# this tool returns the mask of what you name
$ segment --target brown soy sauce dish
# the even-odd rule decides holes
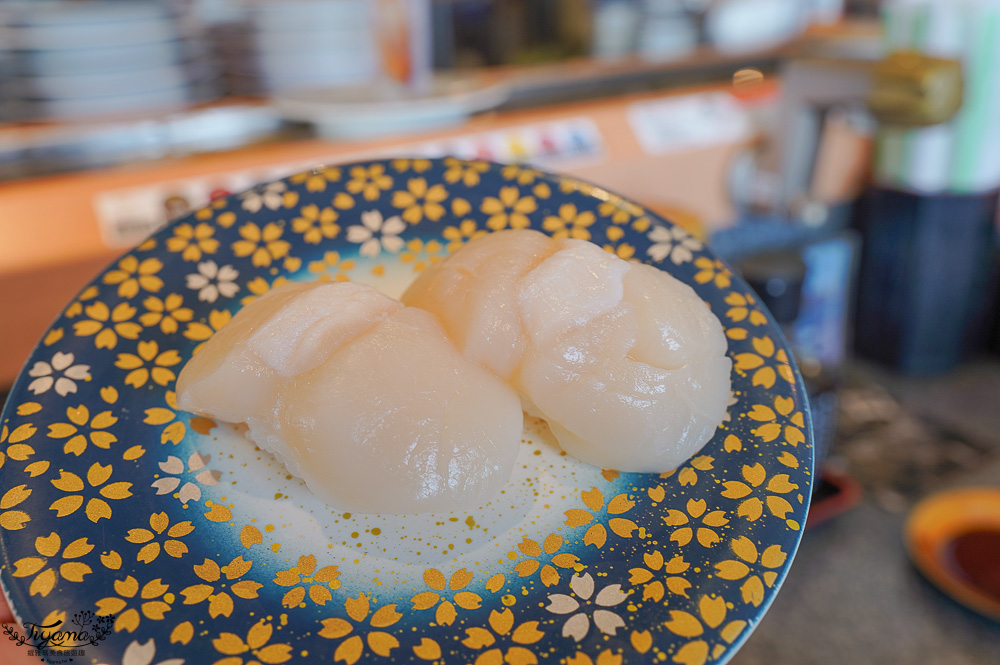
[[[967,607],[1000,623],[1000,488],[970,487],[944,491],[927,498],[915,507],[908,520],[905,532],[906,544],[911,558],[920,571],[946,594]]]

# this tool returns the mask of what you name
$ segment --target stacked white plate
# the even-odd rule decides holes
[[[435,76],[427,91],[416,92],[388,81],[370,82],[361,86],[318,89],[286,93],[275,98],[274,106],[285,119],[313,124],[320,136],[341,139],[356,139],[425,130],[458,124],[474,113],[494,108],[508,99],[509,91],[507,84],[491,82],[481,77],[456,74]]]
[[[698,30],[694,21],[687,13],[682,0],[646,0],[643,4],[645,12],[638,34],[637,51],[644,59],[652,61],[666,61],[678,59],[688,55],[695,49],[698,43]]]
[[[632,2],[625,0],[606,0],[596,4],[593,17],[593,41],[591,49],[593,56],[600,59],[611,60],[623,57],[633,52],[642,15],[640,9]]]
[[[10,54],[11,74],[5,85],[5,98],[16,119],[71,119],[126,115],[181,107],[192,100],[190,60],[198,55],[193,44],[183,39],[169,3],[144,0],[135,2],[35,0],[8,4],[3,14],[5,37],[2,41]]]
[[[223,49],[225,66],[233,91],[273,95],[313,88],[335,88],[371,82],[379,73],[378,51],[371,26],[369,3],[364,0],[255,0],[247,5],[248,39],[242,39],[236,34]]]

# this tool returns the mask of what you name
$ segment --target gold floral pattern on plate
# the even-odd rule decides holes
[[[19,615],[28,620],[83,610],[115,616],[112,633],[89,653],[97,662],[280,663],[294,661],[347,663],[432,662],[593,665],[659,661],[697,665],[727,661],[774,598],[797,548],[812,486],[812,436],[802,383],[774,325],[742,281],[686,231],[599,187],[528,168],[449,159],[404,159],[318,168],[217,201],[168,226],[115,262],[78,295],[44,337],[15,385],[0,421],[0,501],[1,579]],[[587,238],[625,259],[647,261],[692,286],[723,321],[734,366],[730,411],[711,442],[677,471],[661,474],[630,474],[590,467],[561,454],[542,422],[528,418],[515,474],[502,495],[486,506],[452,514],[423,516],[353,515],[318,502],[270,456],[256,449],[231,426],[179,411],[173,389],[179,369],[244,305],[287,280],[359,280],[397,296],[416,275],[477,236],[508,228],[532,228],[562,237]]]

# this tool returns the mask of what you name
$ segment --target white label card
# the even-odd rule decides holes
[[[733,96],[725,92],[714,92],[671,97],[633,103],[628,110],[628,116],[633,131],[643,150],[649,154],[661,154],[686,151],[699,148],[746,140],[751,136],[752,128],[747,112]]]

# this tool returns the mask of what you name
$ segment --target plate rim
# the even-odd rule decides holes
[[[793,548],[761,605],[756,608],[754,618],[719,658],[710,660],[717,665],[724,665],[734,656],[750,637],[766,614],[785,581],[800,547],[811,502],[816,477],[814,437],[811,406],[799,368],[784,333],[761,302],[759,308],[766,318],[766,333],[774,337],[776,348],[789,352],[787,362],[794,377],[792,393],[805,420],[804,432],[807,455],[802,455],[802,462],[808,462],[809,487],[803,488],[802,523],[788,542]],[[560,174],[528,164],[517,164],[521,168],[533,171],[537,177],[557,186],[564,183],[571,183],[571,188],[591,199],[607,201],[613,198],[618,206],[635,206],[655,225],[667,228],[684,228],[630,198],[584,178]],[[278,178],[270,178],[240,192],[232,192],[225,197],[226,202],[235,202],[248,192],[259,191],[272,184],[280,182],[289,183],[294,176],[320,173],[328,169],[339,169],[345,172],[354,167],[382,164],[387,167],[397,159],[415,159],[411,156],[394,155],[374,158],[321,164]],[[118,254],[77,291],[70,304],[91,287],[102,284],[101,277],[148,240],[161,235],[165,238],[168,230],[186,221],[193,221],[197,209],[192,209],[188,214],[170,221],[152,233],[144,240]],[[14,415],[13,397],[20,394],[27,397],[28,370],[43,348],[44,332],[27,357],[9,391],[7,400],[0,412],[0,424]],[[701,250],[731,272],[732,288],[751,293],[752,289],[730,265],[716,254],[705,242]],[[16,620],[20,620],[19,606],[12,601],[12,592],[8,588],[9,563],[0,577],[0,586]],[[454,159],[463,163],[481,163],[498,172],[509,164],[480,160],[466,160],[455,157],[419,158],[438,164]],[[12,562],[7,550],[7,535],[0,529],[0,563]],[[45,331],[50,331],[65,315],[65,306]],[[664,262],[659,265],[638,257],[638,260],[670,273]],[[625,663],[652,661],[648,658],[637,658],[633,660],[626,658]],[[380,202],[376,200],[366,202],[373,206]],[[243,305],[233,306],[233,311],[238,311]],[[32,598],[23,593],[29,605]],[[158,247],[157,253],[165,252],[164,247]],[[721,314],[714,313],[722,322]]]

